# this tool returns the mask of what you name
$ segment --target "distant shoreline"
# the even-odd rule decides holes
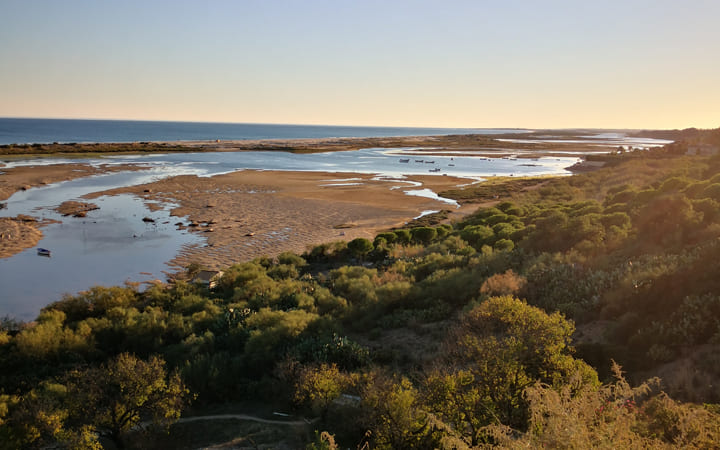
[[[116,143],[64,143],[42,144],[16,144],[0,145],[0,156],[52,156],[115,153],[202,152],[275,151],[303,153],[359,150],[367,148],[417,148],[423,152],[434,151],[446,153],[454,151],[469,151],[476,152],[476,156],[496,157],[498,152],[511,153],[516,151],[523,152],[536,152],[535,156],[555,156],[555,152],[572,151],[594,153],[610,152],[618,146],[614,143],[598,143],[597,139],[579,137],[577,132],[561,131],[552,136],[557,142],[533,138],[545,136],[534,134],[530,136],[526,133],[513,133],[489,135],[485,134],[434,135],[422,136],[376,137],[272,139],[171,141]],[[580,143],[575,140],[570,138],[580,139]]]

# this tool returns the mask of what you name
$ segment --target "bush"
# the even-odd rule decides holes
[[[493,244],[493,249],[499,251],[512,251],[514,248],[514,244],[512,240],[506,239],[500,239]]]
[[[496,274],[488,278],[483,284],[480,289],[480,293],[487,296],[517,295],[524,286],[527,280],[523,277],[516,274],[513,270],[510,269],[501,274]]]
[[[477,250],[481,249],[487,242],[493,239],[494,235],[493,231],[490,227],[483,225],[470,225],[472,226],[467,226],[462,230],[460,235],[462,239],[468,243]]]
[[[284,252],[277,256],[277,260],[278,264],[291,265],[297,267],[304,267],[308,263],[301,257],[291,252]]]
[[[411,231],[413,241],[422,244],[426,245],[433,241],[437,236],[437,229],[430,227],[420,227],[414,228]]]
[[[395,237],[395,242],[405,245],[410,243],[411,241],[411,232],[408,230],[403,229],[401,230],[395,230],[394,235],[395,233],[396,239]]]
[[[374,247],[372,242],[367,239],[363,238],[356,238],[348,243],[348,248],[356,257],[363,258],[372,251]]]

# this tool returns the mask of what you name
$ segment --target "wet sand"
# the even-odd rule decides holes
[[[475,207],[460,207],[429,198],[406,195],[403,190],[428,188],[437,192],[470,183],[467,179],[443,176],[411,176],[404,180],[378,180],[372,174],[264,171],[246,170],[212,177],[179,176],[152,183],[96,193],[86,197],[90,199],[102,195],[129,193],[150,201],[158,201],[176,204],[170,211],[182,223],[181,228],[188,226],[207,239],[205,245],[184,248],[170,264],[173,268],[182,268],[193,262],[215,269],[262,256],[274,256],[285,251],[300,253],[315,245],[338,240],[348,241],[358,237],[372,239],[379,231],[403,225],[424,211],[448,209],[452,211],[449,221],[473,211]],[[423,183],[418,188],[404,181]]]
[[[111,165],[111,164],[95,166],[87,164],[62,164],[26,166],[7,168],[0,162],[0,202],[10,198],[15,192],[49,184],[105,173],[146,169],[139,165]]]
[[[14,218],[0,217],[0,258],[4,258],[9,257],[26,249],[34,246],[39,242],[42,237],[42,232],[38,229],[38,224],[33,218],[25,216],[19,216]]]

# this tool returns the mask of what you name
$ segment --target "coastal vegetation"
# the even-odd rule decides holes
[[[176,437],[187,424],[171,424],[181,416],[198,415],[223,405],[266,405],[312,419],[300,441],[309,448],[364,448],[593,447],[710,448],[720,443],[720,347],[720,156],[687,155],[682,143],[648,151],[605,155],[606,168],[570,177],[499,181],[493,195],[483,185],[441,194],[483,205],[458,223],[424,223],[380,233],[373,239],[325,243],[300,255],[287,253],[228,266],[214,288],[186,279],[141,290],[136,286],[95,287],[46,306],[32,324],[5,318],[0,325],[0,446],[7,448],[99,448],[103,446],[142,448],[183,447]]]

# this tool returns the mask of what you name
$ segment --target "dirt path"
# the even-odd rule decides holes
[[[266,419],[250,415],[242,414],[221,414],[219,415],[215,415],[197,416],[181,418],[175,423],[185,423],[206,420],[220,420],[233,419],[255,421],[255,422],[280,425],[299,426],[305,426],[312,423],[318,419],[314,419],[309,421],[305,420],[290,421],[286,420],[276,420]]]

